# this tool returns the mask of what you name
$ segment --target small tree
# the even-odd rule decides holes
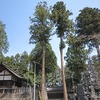
[[[35,43],[40,43],[41,46],[43,51],[42,52],[42,91],[41,89],[42,96],[42,100],[47,100],[47,98],[48,100],[46,91],[45,76],[45,49],[46,43],[47,45],[50,39],[51,33],[52,23],[50,21],[50,10],[47,6],[47,3],[45,2],[40,2],[36,7],[34,15],[34,16],[35,17],[30,19],[32,23],[30,27],[30,35],[31,33],[30,43],[37,44]]]
[[[52,11],[52,15],[51,19],[52,19],[55,25],[56,29],[56,33],[59,38],[60,38],[60,42],[59,49],[60,49],[61,61],[62,75],[63,84],[64,92],[64,100],[68,100],[67,92],[65,80],[64,65],[63,54],[63,50],[65,47],[64,40],[63,42],[64,36],[65,38],[68,33],[69,31],[70,33],[71,25],[71,20],[68,19],[71,14],[67,9],[66,11],[66,7],[63,1],[60,2],[57,2],[53,7]]]

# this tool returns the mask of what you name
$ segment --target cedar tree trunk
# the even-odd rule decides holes
[[[100,53],[99,44],[97,42],[96,45],[97,55],[100,63]]]
[[[63,87],[64,91],[64,100],[68,100],[67,87],[66,86],[65,77],[64,64],[63,53],[63,49],[60,45],[60,50],[61,62],[62,74]],[[62,43],[62,38],[61,36],[60,43]]]
[[[42,60],[42,88],[41,92],[42,96],[41,94],[42,100],[48,100],[47,91],[46,90],[45,77],[45,47],[43,47],[43,51]]]

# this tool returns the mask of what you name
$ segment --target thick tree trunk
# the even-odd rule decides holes
[[[97,42],[96,45],[97,55],[100,63],[100,53],[99,44]]]
[[[61,58],[61,62],[62,74],[63,87],[64,91],[64,100],[68,100],[67,87],[66,86],[65,77],[64,64],[63,52],[63,48],[61,46],[60,48],[60,52]],[[62,42],[62,37],[60,42],[61,44]]]
[[[42,61],[42,88],[41,92],[42,96],[41,94],[42,100],[48,100],[47,91],[46,90],[45,77],[45,48],[43,46],[43,50]]]

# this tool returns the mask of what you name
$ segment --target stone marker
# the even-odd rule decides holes
[[[80,100],[87,100],[85,96],[84,89],[82,84],[78,84],[77,89],[77,99]]]

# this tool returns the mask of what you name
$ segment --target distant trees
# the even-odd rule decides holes
[[[33,67],[34,66],[30,65],[30,55],[27,55],[29,54],[25,51],[21,54],[18,53],[14,56],[8,57],[10,56],[4,57],[3,62],[4,63],[14,71],[18,74],[22,76],[29,81],[27,82],[31,84],[29,85],[33,85],[33,81],[34,83],[33,78],[34,80],[33,75],[34,75],[33,71]],[[29,71],[28,69],[29,66]],[[29,77],[28,75],[29,73]]]
[[[3,62],[13,69],[14,70],[24,76],[24,75],[27,71],[28,64],[30,63],[30,59],[28,54],[25,50],[22,54],[17,53],[15,56],[11,56],[11,57],[8,56],[4,58]]]
[[[0,61],[2,61],[3,57],[3,53],[4,53],[8,52],[9,44],[6,32],[5,31],[5,24],[2,23],[2,21],[0,21]]]
[[[69,18],[70,14],[71,16],[71,12],[68,10],[66,10],[66,7],[63,1],[59,2],[58,2],[53,6],[51,18],[55,25],[56,31],[57,32],[55,32],[60,39],[59,50],[60,48],[61,61],[62,75],[63,84],[64,92],[64,100],[68,100],[68,98],[66,86],[65,80],[64,65],[63,54],[63,50],[65,47],[64,40],[63,40],[67,35],[70,31],[72,27],[71,19],[70,21]]]
[[[51,34],[52,24],[50,20],[50,10],[47,6],[47,3],[45,2],[40,2],[36,7],[35,12],[33,18],[30,19],[31,23],[32,23],[30,27],[30,35],[31,33],[30,43],[37,44],[35,43],[40,43],[41,46],[43,51],[42,52],[42,91],[41,89],[42,96],[42,100],[47,100],[47,98],[48,100],[46,91],[45,76],[45,49],[46,51],[45,47],[47,43],[48,45],[50,38]]]

